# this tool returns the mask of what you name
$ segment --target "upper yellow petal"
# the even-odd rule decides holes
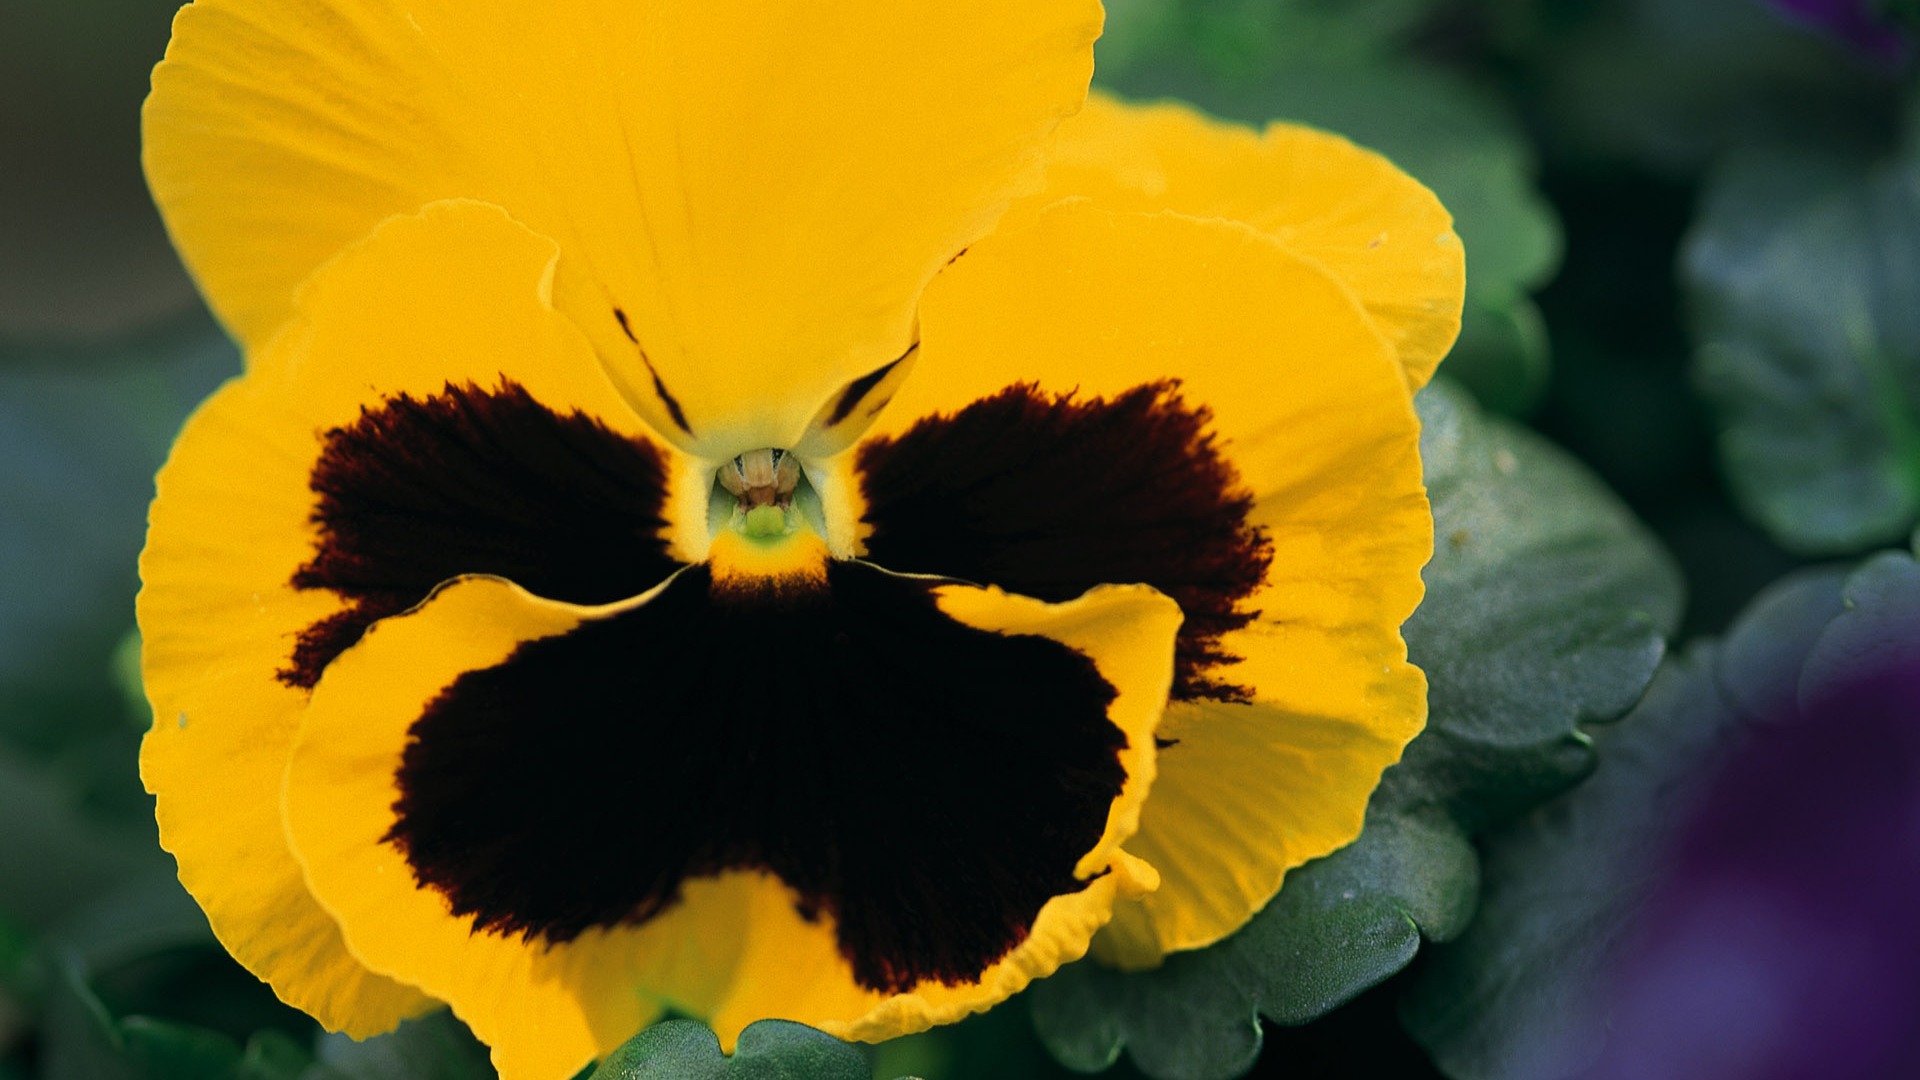
[[[419,217],[396,219],[315,275],[292,322],[262,350],[262,360],[204,404],[184,429],[157,481],[137,609],[143,640],[143,679],[156,716],[142,750],[142,779],[156,796],[162,844],[178,859],[182,881],[207,912],[217,936],[246,967],[329,1027],[365,1037],[431,1005],[417,990],[369,973],[347,953],[331,920],[310,898],[282,836],[278,809],[280,777],[308,696],[280,679],[299,632],[342,610],[345,602],[328,591],[294,589],[292,577],[316,550],[311,476],[325,433],[393,394],[430,395],[452,381],[495,382],[505,370],[524,380],[529,392],[553,409],[584,409],[633,435],[645,430],[605,379],[576,330],[543,303],[542,288],[553,258],[553,246],[484,205],[447,203]]]
[[[1032,201],[1035,206],[1065,197],[1087,196],[1106,209],[1148,211],[1164,210],[1244,222],[1319,263],[1351,289],[1396,349],[1415,389],[1425,384],[1458,335],[1464,292],[1464,251],[1447,212],[1430,191],[1384,158],[1340,137],[1293,124],[1273,123],[1262,132],[1214,119],[1176,102],[1136,105],[1095,94],[1082,112],[1059,128],[1045,193]]]
[[[1142,384],[1177,378],[1186,399],[1211,411],[1213,429],[1247,485],[1260,492],[1272,472],[1291,473],[1312,465],[1279,454],[1328,459],[1342,451],[1343,439],[1301,437],[1276,450],[1267,437],[1287,427],[1335,436],[1350,418],[1315,411],[1320,398],[1374,394],[1412,430],[1411,399],[1392,352],[1356,300],[1325,269],[1243,224],[1171,214],[1113,213],[1082,199],[1049,207],[1022,228],[1002,230],[973,248],[934,282],[922,305],[922,343],[911,373],[874,425],[876,434],[899,433],[924,416],[957,409],[1015,383],[1035,383],[1043,392],[1109,396]]]
[[[946,261],[990,228],[1012,198],[1039,186],[1043,137],[1083,101],[1101,15],[1095,0],[976,0],[969,3],[557,0],[539,5],[497,0],[199,0],[181,12],[145,112],[146,170],[173,235],[216,309],[243,340],[256,345],[287,315],[296,282],[386,216],[446,197],[489,200],[560,246],[554,301],[581,326],[627,396],[664,436],[718,459],[760,446],[791,446],[835,390],[901,354],[911,344],[916,295]]]

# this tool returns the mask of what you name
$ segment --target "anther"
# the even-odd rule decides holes
[[[763,506],[772,506],[784,510],[789,506],[801,475],[798,460],[782,449],[759,449],[738,456],[720,469],[718,479],[721,486],[736,497],[742,510],[750,511]]]

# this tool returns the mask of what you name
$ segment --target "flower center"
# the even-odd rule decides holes
[[[775,545],[804,532],[820,538],[826,531],[822,501],[797,456],[781,448],[763,448],[741,454],[718,468],[709,503],[709,534],[717,538],[727,532],[762,545]]]
[[[803,475],[798,459],[783,449],[763,448],[740,455],[719,469],[716,479],[717,485],[735,498],[735,528],[755,538],[781,537],[789,531],[787,517]]]
[[[781,448],[763,448],[738,455],[717,469],[709,498],[708,520],[711,542],[707,555],[718,588],[758,591],[823,588],[828,549],[825,543],[826,523],[821,496],[809,479],[800,458]]]

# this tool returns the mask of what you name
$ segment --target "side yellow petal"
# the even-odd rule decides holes
[[[1176,703],[1169,707],[1158,780],[1135,839],[1163,879],[1156,893],[1117,905],[1114,920],[1095,943],[1096,955],[1126,966],[1151,966],[1167,951],[1206,945],[1239,927],[1275,893],[1286,870],[1353,839],[1377,778],[1425,722],[1424,676],[1407,663],[1399,629],[1422,595],[1420,571],[1431,552],[1431,522],[1418,459],[1418,423],[1398,357],[1352,294],[1319,265],[1245,225],[1173,214],[1114,213],[1082,200],[1054,205],[1021,228],[984,240],[936,281],[923,303],[923,344],[918,364],[879,423],[881,432],[901,431],[921,415],[955,410],[1012,382],[1034,382],[1044,391],[1108,396],[1140,383],[1178,377],[1187,401],[1210,408],[1219,445],[1256,501],[1251,516],[1273,545],[1272,569],[1244,608],[1261,613],[1253,624],[1220,639],[1224,652],[1242,658],[1217,672],[1250,692],[1250,703]]]
[[[1431,554],[1431,519],[1411,447],[1383,439],[1355,449],[1345,467],[1265,494],[1252,515],[1274,544],[1275,557],[1265,585],[1248,603],[1261,614],[1252,625],[1223,637],[1223,649],[1241,659],[1223,674],[1253,689],[1250,703],[1180,702],[1170,704],[1161,736],[1176,743],[1161,752],[1159,777],[1130,848],[1161,870],[1160,891],[1117,908],[1113,922],[1095,943],[1094,955],[1119,967],[1152,967],[1168,952],[1210,945],[1238,929],[1277,892],[1291,869],[1346,845],[1360,835],[1366,805],[1383,772],[1423,728],[1427,713],[1425,675],[1408,661],[1400,627],[1424,594],[1419,572]]]
[[[170,229],[215,308],[244,341],[257,345],[287,313],[294,284],[385,216],[457,196],[494,202],[561,247],[555,303],[578,322],[635,406],[666,436],[717,459],[761,446],[793,446],[820,405],[845,384],[896,358],[911,344],[914,299],[945,261],[988,230],[1012,198],[1039,187],[1043,138],[1083,102],[1102,13],[1094,0],[1039,4],[1002,0],[956,3],[562,0],[537,5],[495,0],[199,0],[181,12],[145,112],[146,170]]]
[[[1133,104],[1095,93],[1084,110],[1059,128],[1045,194],[1032,201],[1036,206],[1065,197],[1085,196],[1109,210],[1168,211],[1244,222],[1319,263],[1352,290],[1398,353],[1414,389],[1425,384],[1458,335],[1464,292],[1464,250],[1446,210],[1429,190],[1383,157],[1335,135],[1279,121],[1260,131],[1210,118],[1181,103]]]
[[[553,258],[553,246],[484,205],[450,204],[394,221],[319,273],[302,296],[300,316],[264,349],[263,360],[204,404],[185,428],[157,480],[137,608],[143,641],[143,676],[156,719],[142,747],[142,779],[156,796],[162,844],[177,857],[182,881],[207,912],[218,938],[246,967],[328,1027],[365,1038],[430,1005],[412,988],[370,974],[348,954],[331,919],[311,900],[281,833],[279,781],[308,694],[279,679],[299,632],[343,608],[333,593],[293,589],[294,572],[314,554],[316,494],[308,486],[324,433],[394,393],[432,394],[451,380],[493,381],[510,371],[549,407],[587,409],[634,434],[645,430],[606,381],[577,332],[544,303],[542,289]]]
[[[1170,705],[1162,737],[1178,741],[1161,755],[1162,771],[1133,846],[1162,871],[1162,890],[1120,908],[1095,945],[1095,955],[1120,967],[1153,967],[1166,952],[1207,946],[1238,929],[1282,887],[1285,873],[1358,838],[1371,791],[1427,720],[1426,678],[1408,659],[1400,628],[1425,594],[1420,572],[1432,554],[1432,521],[1418,454],[1418,424],[1403,397],[1348,371],[1348,380],[1301,380],[1290,394],[1300,411],[1293,422],[1274,426],[1236,456],[1259,460],[1251,520],[1273,544],[1273,561],[1261,589],[1246,602],[1260,617],[1220,641],[1225,653],[1241,658],[1222,673],[1254,691],[1249,703],[1190,702]]]

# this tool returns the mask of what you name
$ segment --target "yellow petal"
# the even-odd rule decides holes
[[[1140,841],[1150,844],[1163,882],[1155,894],[1117,905],[1114,921],[1095,945],[1099,956],[1131,966],[1152,965],[1167,950],[1202,946],[1236,929],[1273,895],[1287,869],[1353,839],[1377,777],[1425,722],[1424,680],[1407,662],[1399,628],[1421,597],[1420,570],[1431,552],[1431,523],[1418,461],[1418,424],[1398,360],[1351,294],[1318,265],[1245,226],[1168,214],[1111,214],[1083,201],[1040,212],[1030,227],[984,240],[936,281],[924,301],[922,354],[879,426],[897,432],[926,413],[951,411],[1013,382],[1037,382],[1042,390],[1109,396],[1134,385],[1175,377],[1189,403],[1210,407],[1220,447],[1256,500],[1250,518],[1273,544],[1266,582],[1243,605],[1261,614],[1252,625],[1221,638],[1223,651],[1243,659],[1218,669],[1221,678],[1250,691],[1250,703],[1200,702],[1170,705],[1161,777],[1142,815]]]
[[[1356,449],[1348,470],[1290,486],[1257,502],[1253,518],[1274,542],[1275,558],[1265,586],[1249,603],[1262,613],[1253,624],[1222,639],[1225,651],[1242,659],[1224,674],[1255,691],[1249,703],[1185,702],[1170,704],[1160,737],[1176,743],[1161,751],[1159,776],[1131,849],[1155,865],[1163,877],[1160,891],[1117,908],[1113,922],[1096,942],[1094,954],[1121,967],[1153,967],[1166,952],[1209,945],[1235,931],[1282,887],[1283,874],[1358,837],[1366,805],[1383,772],[1425,724],[1427,683],[1422,672],[1408,662],[1399,628],[1423,595],[1418,573],[1431,553],[1431,523],[1415,460],[1384,441],[1371,450]]]
[[[1106,209],[1144,211],[1166,210],[1245,222],[1322,265],[1354,292],[1399,354],[1414,389],[1425,384],[1458,335],[1464,287],[1464,252],[1447,212],[1429,190],[1382,157],[1334,135],[1291,124],[1273,123],[1261,132],[1210,118],[1178,102],[1138,105],[1095,94],[1081,113],[1060,127],[1046,190],[1034,203],[1085,195]]]
[[[476,927],[473,916],[458,916],[440,891],[420,884],[406,854],[390,841],[404,795],[399,779],[419,719],[463,674],[507,663],[521,643],[561,637],[591,622],[639,612],[675,587],[671,582],[628,603],[585,609],[541,601],[498,579],[471,578],[448,585],[420,609],[379,623],[328,669],[315,692],[287,772],[284,805],[289,835],[315,895],[340,924],[354,953],[374,969],[416,983],[447,1002],[493,1050],[504,1080],[562,1080],[633,1033],[663,1003],[713,1017],[728,1045],[746,1023],[766,1017],[798,1018],[856,1037],[875,1038],[925,1027],[988,1006],[1082,953],[1118,895],[1133,895],[1152,886],[1153,871],[1121,850],[1153,777],[1154,730],[1171,676],[1171,642],[1179,617],[1174,605],[1146,588],[1113,586],[1060,606],[954,585],[936,591],[940,611],[966,625],[1012,635],[1041,633],[1090,657],[1116,692],[1106,715],[1126,735],[1124,788],[1109,810],[1105,832],[1075,870],[1089,885],[1046,902],[1026,940],[972,984],[925,985],[892,997],[860,988],[837,944],[830,916],[801,917],[789,889],[761,872],[735,871],[688,879],[677,901],[640,923],[594,928],[560,943]]]
[[[501,580],[474,578],[448,585],[416,613],[385,620],[331,666],[314,694],[286,771],[284,810],[287,830],[314,893],[344,929],[353,952],[377,970],[399,974],[444,1000],[493,1050],[493,1063],[506,1080],[563,1080],[628,1037],[656,1015],[664,1004],[644,988],[671,985],[680,1008],[703,1009],[732,976],[734,937],[753,889],[745,875],[689,884],[683,904],[640,927],[595,928],[564,944],[531,943],[515,935],[475,933],[469,919],[453,917],[440,893],[417,887],[407,859],[384,839],[394,822],[395,778],[412,721],[459,672],[498,664],[524,641],[571,631],[592,610],[540,600]]]
[[[707,2],[392,0],[200,0],[181,12],[145,114],[146,169],[171,231],[215,307],[244,341],[257,345],[286,314],[294,285],[336,250],[384,218],[441,198],[493,201],[561,247],[555,302],[582,327],[631,401],[665,436],[716,459],[761,446],[793,446],[817,410],[845,384],[897,357],[911,344],[914,298],[941,265],[991,227],[1010,199],[1039,185],[1043,137],[1083,101],[1101,16],[1094,0],[922,4],[729,0]]]
[[[898,433],[925,416],[956,410],[1016,383],[1034,383],[1044,392],[1110,397],[1142,384],[1178,379],[1185,399],[1212,411],[1213,428],[1246,483],[1257,493],[1276,480],[1327,466],[1344,454],[1349,431],[1391,419],[1404,437],[1415,431],[1410,396],[1391,350],[1351,295],[1323,269],[1247,226],[1170,214],[1111,213],[1081,200],[1048,208],[1027,228],[1002,232],[976,245],[933,283],[921,304],[922,344],[902,387],[876,422],[875,433]],[[1351,397],[1367,404],[1369,416],[1326,411],[1327,404]]]
[[[452,380],[494,381],[508,369],[549,407],[590,409],[631,434],[644,430],[604,378],[577,332],[543,303],[542,285],[553,258],[552,246],[486,206],[453,203],[395,222],[318,274],[302,298],[301,317],[264,349],[264,359],[205,403],[185,428],[157,482],[138,604],[145,684],[156,714],[142,751],[142,778],[156,797],[162,844],[178,858],[182,882],[207,911],[217,936],[245,966],[329,1027],[363,1037],[386,1029],[430,1004],[416,991],[368,973],[348,955],[331,920],[312,902],[282,835],[278,809],[280,778],[308,694],[280,679],[299,633],[343,609],[343,601],[329,591],[294,589],[293,575],[315,552],[315,494],[308,484],[326,432],[395,393],[432,394]]]
[[[790,891],[778,882],[766,878],[748,920],[746,974],[710,1022],[729,1052],[743,1029],[756,1020],[771,1017],[797,1019],[846,1040],[878,1042],[953,1022],[990,1008],[1086,954],[1088,945],[1119,903],[1154,889],[1159,879],[1151,865],[1123,850],[1116,852],[1111,869],[1079,893],[1056,898],[1045,907],[1026,942],[974,983],[948,987],[931,982],[907,993],[883,997],[854,985],[836,948],[831,928],[808,922],[796,913]]]

